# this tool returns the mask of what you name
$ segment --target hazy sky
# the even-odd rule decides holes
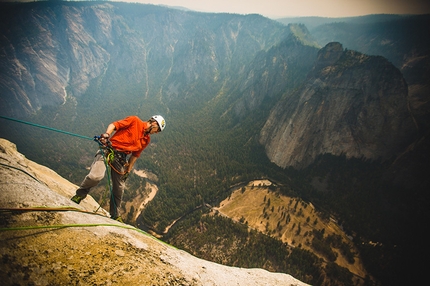
[[[272,18],[288,16],[314,16],[333,17],[356,16],[372,14],[425,14],[430,13],[430,0],[119,0],[122,1],[154,4],[157,5],[162,4],[170,6],[181,6],[192,10],[206,12],[225,12],[243,14],[257,13]]]

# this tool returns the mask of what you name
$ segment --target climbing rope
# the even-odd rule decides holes
[[[108,178],[107,182],[106,191],[109,190],[110,192],[110,198],[114,208],[115,212],[115,218],[118,214],[117,213],[117,207],[115,201],[114,195],[112,190],[111,173],[110,171],[109,173],[109,167],[111,166],[110,161],[110,160],[114,160],[114,151],[112,147],[111,149],[110,142],[105,143],[105,144],[100,141],[100,136],[94,136],[94,141],[95,141],[99,144],[99,148],[103,158],[106,170],[106,173]],[[98,211],[101,206],[101,205],[105,203],[104,201],[106,197],[105,193],[102,196],[102,200],[99,206],[96,210],[96,212]]]
[[[116,211],[116,206],[112,189],[111,177],[111,173],[109,172],[109,168],[108,159],[104,152],[103,145],[98,141],[96,139],[96,137],[93,138],[95,138],[94,140],[98,142],[99,144],[100,152],[101,152],[104,159],[105,169],[106,167],[106,173],[108,178],[106,187],[105,191],[106,190],[102,195],[102,200],[99,205],[95,212],[96,212],[100,209],[101,205],[105,203],[106,193],[109,190],[111,198],[115,207],[115,213]],[[113,151],[110,152],[113,153]]]
[[[0,212],[11,212],[18,211],[22,212],[27,211],[31,212],[32,211],[71,211],[84,213],[89,214],[93,214],[98,215],[103,217],[107,217],[104,215],[99,213],[86,211],[75,207],[69,206],[62,206],[58,207],[58,206],[53,207],[45,206],[39,206],[35,207],[30,207],[10,208],[0,208]]]
[[[113,167],[111,163],[115,158],[115,156],[113,148],[109,148],[109,153],[105,154],[106,146],[101,143],[99,136],[89,137],[41,125],[0,115],[0,118],[17,122],[65,134],[77,137],[84,139],[96,141],[99,145],[100,150],[104,159],[108,181],[106,189],[110,191],[112,201],[116,212],[117,207],[116,207],[114,195],[112,191],[111,175],[110,168],[119,174],[124,175]],[[117,227],[134,230],[154,238],[147,233],[141,230],[131,226],[115,224],[65,224],[63,225],[28,226],[0,228],[0,232],[3,231],[19,230],[42,229],[56,228],[57,229],[63,228],[78,227],[112,226]],[[101,202],[98,207],[94,212],[89,212],[70,207],[46,207],[24,208],[0,208],[0,211],[77,211],[92,214],[101,215],[97,213],[101,206],[105,202]],[[40,183],[38,179],[24,170],[16,167],[4,164],[1,165],[21,171],[34,179]],[[107,196],[103,195],[102,200]]]
[[[100,136],[94,136],[93,138],[86,136],[81,135],[46,126],[38,124],[17,119],[0,115],[0,118],[21,123],[40,128],[46,129],[52,131],[61,133],[77,137],[84,139],[96,141],[99,145],[101,151],[104,158],[108,180],[108,185],[105,189],[109,189],[114,206],[116,211],[116,207],[114,197],[112,190],[111,178],[110,176],[109,167],[113,168],[113,170],[120,174],[109,162],[110,161],[105,154],[104,149],[107,147],[100,142]],[[108,154],[110,158],[114,159],[113,149],[111,149],[109,154]],[[102,201],[99,205],[95,212],[99,210],[101,206],[104,202]],[[22,170],[21,170],[29,175],[38,181],[38,180],[28,173]],[[103,198],[106,196],[102,196],[102,200]],[[12,166],[7,166],[10,167]]]
[[[0,118],[25,124],[41,128],[57,132],[62,133],[73,136],[85,139],[92,140],[93,140],[93,138],[86,136],[81,135],[65,131],[58,129],[45,126],[38,124],[25,121],[8,117],[0,115]]]
[[[145,235],[162,243],[174,249],[178,249],[177,248],[163,241],[158,239],[150,234],[138,228],[128,225],[124,224],[94,223],[92,224],[72,224],[50,225],[28,226],[10,227],[6,227],[0,228],[0,232],[11,231],[20,231],[38,229],[58,229],[76,227],[86,227],[109,226],[116,227],[126,229],[133,230]],[[20,212],[49,211],[72,211],[79,212],[92,215],[97,215],[105,217],[105,216],[100,214],[86,211],[73,207],[68,206],[60,207],[51,207],[39,206],[41,207],[13,208],[0,208],[0,212],[14,212],[18,211]]]
[[[54,225],[32,226],[8,227],[4,228],[0,228],[0,233],[1,231],[24,230],[36,229],[53,228],[81,227],[104,226],[114,226],[123,228],[128,229],[136,230],[149,236],[149,234],[132,226],[121,224],[123,225],[103,223],[101,224],[74,224]],[[97,215],[105,217],[104,215],[83,210],[73,207],[68,206],[60,207],[46,207],[43,206],[39,207],[15,208],[0,208],[0,212],[23,212],[46,211],[59,211],[57,212],[66,211],[71,211],[84,213],[93,215]]]

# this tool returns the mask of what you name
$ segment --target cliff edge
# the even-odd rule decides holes
[[[202,260],[162,242],[134,227],[111,220],[103,209],[99,208],[96,202],[90,198],[78,206],[69,200],[77,187],[51,170],[27,159],[17,151],[14,144],[4,139],[0,139],[0,207],[1,211],[0,236],[1,240],[0,249],[1,260],[0,279],[4,285],[176,285],[308,285],[287,274],[279,273],[272,273],[262,269],[249,269],[230,267]]]

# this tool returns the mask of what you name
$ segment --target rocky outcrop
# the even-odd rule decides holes
[[[139,85],[144,91],[134,92],[136,97],[143,93],[144,98],[160,96],[160,90],[165,99],[175,99],[189,94],[189,89],[201,97],[200,89],[194,90],[200,85],[206,87],[222,85],[232,74],[236,75],[260,51],[270,47],[284,36],[286,28],[278,23],[258,15],[241,15],[190,13],[168,8],[151,5],[124,3],[72,3],[46,2],[3,4],[0,15],[4,20],[0,24],[0,86],[3,92],[0,102],[1,112],[6,115],[21,117],[35,112],[45,106],[57,106],[65,103],[68,98],[80,98],[92,83],[96,89],[103,86],[102,91],[93,91],[87,96],[96,96],[99,92],[106,101],[107,93],[127,85]],[[271,33],[263,32],[270,29]]]
[[[16,14],[16,18],[8,19],[3,24],[9,27],[1,26],[2,59],[0,72],[1,76],[0,85],[5,93],[1,100],[3,113],[13,114],[32,113],[44,106],[58,106],[66,101],[67,94],[66,89],[74,96],[79,96],[86,91],[92,79],[96,78],[106,71],[110,57],[106,50],[97,42],[96,35],[101,34],[110,39],[110,17],[105,16],[113,7],[107,4],[88,7],[83,14],[81,9],[66,6],[54,5],[50,7],[42,6],[17,6],[7,9],[7,13]]]
[[[277,101],[286,91],[296,89],[298,85],[305,80],[307,74],[312,67],[315,60],[318,48],[311,40],[311,36],[304,25],[292,24],[288,26],[290,33],[287,38],[278,45],[274,46],[268,51],[264,53],[259,53],[255,58],[248,66],[244,79],[240,81],[238,92],[241,96],[234,104],[232,108],[235,116],[239,118],[243,118],[249,114],[255,113],[256,110],[261,108],[264,101],[271,100]]]
[[[0,246],[0,278],[3,285],[165,285],[304,285],[308,285],[288,275],[281,273],[271,273],[265,270],[229,267],[199,259],[183,251],[174,248],[131,226],[111,220],[92,198],[88,197],[78,206],[69,199],[77,187],[49,169],[28,160],[16,150],[15,144],[0,138],[0,238],[2,242]]]
[[[271,161],[284,168],[290,166],[297,168],[307,167],[319,155],[323,154],[344,155],[349,158],[386,159],[396,155],[410,142],[412,134],[415,132],[411,116],[408,110],[407,93],[408,87],[399,70],[382,57],[369,56],[353,51],[343,50],[341,43],[329,43],[319,51],[317,60],[305,83],[302,88],[288,96],[273,109],[260,134],[260,143],[265,146],[266,152]]]

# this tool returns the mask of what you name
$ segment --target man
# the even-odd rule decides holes
[[[118,121],[112,122],[107,128],[106,132],[100,136],[100,142],[105,145],[110,143],[114,151],[112,155],[107,154],[109,147],[102,151],[98,151],[92,164],[89,173],[84,179],[80,186],[76,191],[76,195],[70,199],[78,204],[87,196],[91,188],[97,185],[103,179],[106,169],[104,156],[107,156],[107,160],[111,168],[112,192],[110,200],[110,212],[111,218],[122,222],[120,214],[120,208],[125,185],[125,180],[132,169],[137,159],[150,142],[150,135],[160,132],[165,128],[165,121],[163,117],[159,115],[155,115],[145,122],[136,116],[130,116]]]

